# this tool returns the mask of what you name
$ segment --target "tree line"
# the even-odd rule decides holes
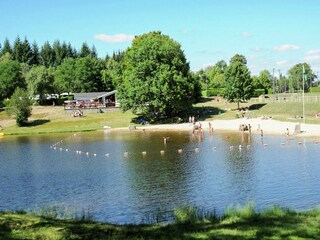
[[[47,41],[39,48],[37,43],[30,44],[26,38],[22,41],[18,36],[12,45],[7,38],[0,47],[0,106],[4,99],[10,98],[16,88],[26,89],[30,96],[34,96],[38,95],[41,100],[45,94],[69,92],[90,92],[114,90],[120,73],[119,69],[123,51],[114,52],[111,57],[107,55],[104,59],[98,58],[96,50],[94,46],[90,47],[84,42],[78,52],[70,43],[55,41],[52,45]]]
[[[98,57],[94,46],[90,47],[84,42],[79,52],[68,43],[56,41],[51,45],[47,42],[39,49],[35,41],[31,46],[26,38],[22,42],[18,36],[12,45],[6,38],[0,49],[0,104],[6,99],[11,97],[17,88],[26,90],[29,96],[39,95],[39,99],[49,93],[78,92],[90,92],[118,90],[117,98],[121,103],[121,108],[124,112],[129,109],[151,120],[171,118],[175,116],[182,116],[190,110],[193,104],[199,101],[201,97],[201,90],[212,88],[224,88],[223,95],[228,101],[234,101],[238,103],[251,97],[255,89],[264,89],[265,93],[270,89],[277,92],[303,89],[302,82],[306,83],[304,89],[308,90],[316,76],[307,63],[300,63],[289,69],[287,77],[283,75],[276,79],[274,72],[264,70],[257,76],[251,76],[245,56],[236,54],[231,58],[228,65],[224,60],[219,61],[214,65],[196,72],[192,72],[180,44],[160,32],[150,32],[136,37],[129,48],[124,51],[114,52],[112,56],[107,56],[103,59]],[[302,81],[302,69],[304,70],[305,81]]]

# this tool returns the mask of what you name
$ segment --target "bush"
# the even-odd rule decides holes
[[[202,91],[202,96],[207,97],[222,95],[224,90],[224,88],[213,88],[206,90]]]
[[[263,89],[255,89],[253,95],[253,97],[259,97],[260,95],[264,95],[265,94],[265,90]]]
[[[310,87],[310,92],[315,93],[313,92],[320,93],[320,87]]]

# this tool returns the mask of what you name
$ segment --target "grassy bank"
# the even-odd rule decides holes
[[[0,124],[4,129],[4,134],[31,134],[40,133],[63,132],[70,132],[89,131],[101,129],[105,126],[109,126],[112,128],[127,127],[133,124],[131,119],[138,117],[129,111],[124,113],[117,109],[113,111],[106,111],[102,113],[92,112],[85,112],[83,117],[72,117],[70,112],[65,112],[63,107],[41,106],[33,106],[32,115],[29,120],[29,125],[26,127],[16,127],[15,120],[7,116],[5,112],[0,112]],[[302,122],[302,120],[292,118],[295,116],[301,116],[303,111],[301,102],[270,102],[268,103],[241,103],[239,107],[248,108],[250,117],[271,116],[276,120],[285,121]],[[201,120],[230,119],[234,119],[240,116],[236,103],[228,103],[222,100],[217,101],[217,98],[204,98],[203,101],[195,105],[190,111]],[[320,102],[305,102],[305,111],[306,123],[316,124],[320,124],[320,119],[315,118],[315,114],[320,111]]]
[[[147,225],[115,225],[96,222],[92,221],[56,219],[51,217],[39,216],[31,214],[23,213],[4,212],[0,213],[0,239],[222,239],[320,239],[320,209],[316,209],[299,213],[288,209],[282,209],[276,206],[260,213],[256,213],[250,204],[242,208],[229,208],[221,218],[217,218],[214,214],[204,214],[191,207],[185,207],[175,210],[176,222],[168,225],[159,224]]]

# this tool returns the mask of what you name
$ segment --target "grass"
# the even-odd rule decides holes
[[[29,121],[29,125],[25,127],[17,127],[14,120],[7,116],[5,112],[0,112],[0,125],[4,127],[4,134],[29,134],[42,133],[65,132],[91,131],[101,129],[105,126],[109,126],[113,128],[126,127],[133,125],[132,120],[138,117],[129,111],[124,113],[119,110],[111,111],[106,111],[102,113],[85,113],[84,117],[78,118],[71,117],[69,113],[65,113],[62,107],[42,106],[34,106],[32,115]],[[250,117],[268,116],[272,116],[273,119],[283,121],[303,121],[293,119],[293,116],[301,116],[303,111],[301,102],[271,102],[267,103],[241,103],[239,107],[248,108]],[[228,103],[223,100],[217,101],[217,98],[204,98],[201,102],[197,104],[191,109],[189,114],[196,116],[201,120],[230,119],[234,119],[240,116],[236,103]],[[320,111],[320,102],[305,102],[305,123],[320,124],[320,119],[315,118],[315,114]],[[315,96],[315,94],[309,93],[305,96]]]
[[[299,212],[284,208],[284,209],[276,205],[259,213],[254,210],[254,205],[250,203],[243,207],[228,208],[223,216],[217,217],[215,213],[203,215],[203,211],[193,207],[184,206],[175,210],[176,222],[170,224],[130,225],[116,225],[85,220],[87,221],[75,219],[59,219],[51,217],[35,215],[30,213],[20,212],[4,212],[0,213],[0,239],[106,239],[221,239],[219,240],[229,239],[320,239],[320,209],[318,208],[309,211]]]

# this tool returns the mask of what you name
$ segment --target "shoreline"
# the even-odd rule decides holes
[[[290,136],[303,137],[320,137],[320,125],[314,124],[308,124],[289,122],[284,122],[271,119],[266,119],[256,118],[248,119],[242,118],[244,119],[224,120],[200,121],[196,123],[201,123],[203,131],[209,131],[209,121],[214,131],[222,131],[239,132],[239,126],[242,124],[248,125],[249,124],[251,125],[253,134],[260,134],[260,129],[263,129],[263,134],[268,135],[281,135],[285,136],[287,128],[288,128]],[[191,123],[182,123],[178,124],[170,124],[148,125],[136,126],[136,130],[165,130],[188,131],[192,131],[193,127]],[[111,130],[129,129],[127,128],[116,128]],[[301,131],[299,133],[295,133],[296,129]]]
[[[245,118],[226,120],[214,120],[208,121],[208,120],[196,122],[196,125],[200,123],[204,131],[209,131],[209,121],[214,131],[220,132],[222,131],[235,132],[240,132],[239,127],[242,124],[249,125],[247,124],[251,124],[252,134],[260,134],[260,129],[262,129],[264,135],[281,135],[285,136],[288,127],[290,137],[291,136],[300,137],[307,137],[316,138],[320,137],[320,124],[305,124],[297,122],[285,122],[271,119],[253,118],[247,119]],[[177,123],[175,124],[166,124],[144,125],[132,125],[137,130],[170,131],[193,131],[193,124],[187,123]],[[82,132],[89,131],[96,131],[107,130],[116,131],[129,130],[129,127],[110,128],[107,126],[103,126],[105,127],[95,129],[77,130],[72,129],[64,131],[59,130],[55,131],[54,130],[31,133],[15,132],[8,134],[2,131],[0,133],[0,137],[19,135],[47,134],[54,133]],[[294,132],[298,126],[299,133]]]

